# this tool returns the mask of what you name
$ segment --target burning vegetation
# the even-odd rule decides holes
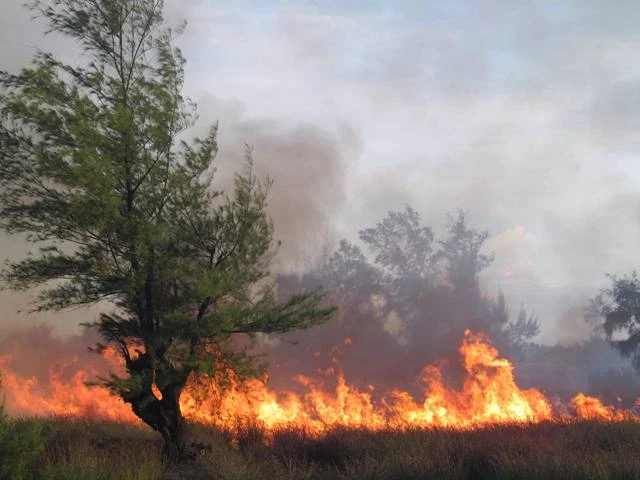
[[[317,438],[342,428],[379,432],[392,430],[439,429],[469,430],[507,424],[529,425],[549,421],[565,423],[586,420],[613,422],[638,420],[634,407],[616,395],[616,406],[606,404],[596,396],[562,390],[562,380],[543,378],[556,363],[545,364],[541,359],[557,357],[568,366],[567,358],[611,355],[612,349],[596,337],[578,347],[539,347],[530,341],[540,328],[536,318],[523,310],[513,319],[503,295],[493,298],[482,295],[478,273],[493,260],[481,251],[487,234],[470,228],[463,213],[449,219],[445,233],[439,241],[410,206],[404,211],[392,212],[374,227],[360,232],[360,239],[371,256],[346,240],[323,265],[302,275],[277,277],[278,296],[284,297],[325,285],[329,293],[325,301],[339,305],[338,313],[333,319],[312,329],[273,337],[265,335],[252,344],[236,341],[236,348],[247,350],[248,346],[267,356],[271,366],[268,375],[250,378],[221,361],[211,375],[198,376],[193,372],[180,396],[180,412],[189,422],[226,431],[235,439],[248,426],[260,428],[268,443],[279,432],[292,429]],[[53,338],[49,329],[42,327],[7,335],[0,343],[0,368],[8,412],[15,416],[52,416],[88,420],[142,424],[125,400],[104,383],[104,378],[127,378],[126,361],[114,345],[99,348],[99,356],[85,348],[99,340],[93,329],[62,341]],[[523,389],[516,380],[517,367],[498,351],[503,349],[531,370],[527,357],[537,359],[538,375]],[[127,348],[128,362],[136,362],[144,353],[144,345],[132,345]],[[150,389],[156,402],[164,399],[154,377]],[[39,352],[34,361],[23,356],[34,347]],[[613,381],[612,389],[622,389],[624,381]]]
[[[441,427],[465,429],[497,424],[522,423],[536,423],[546,420],[575,420],[594,419],[610,421],[635,420],[636,416],[631,411],[603,405],[599,399],[579,393],[568,404],[569,410],[554,408],[551,401],[537,389],[522,389],[516,384],[512,362],[502,357],[485,335],[467,330],[458,351],[464,374],[461,389],[449,387],[442,375],[442,369],[436,365],[426,365],[419,380],[423,391],[418,397],[398,388],[381,391],[371,384],[365,391],[349,384],[335,359],[330,367],[322,370],[313,378],[300,375],[295,378],[299,388],[295,391],[271,389],[267,381],[255,379],[240,382],[231,372],[227,372],[227,385],[222,387],[220,381],[191,381],[181,396],[181,409],[187,419],[233,432],[239,424],[260,425],[267,433],[294,428],[316,435],[341,427],[370,430],[407,429]],[[86,419],[140,423],[128,406],[102,386],[88,386],[86,382],[106,367],[117,370],[122,369],[115,355],[105,355],[103,365],[80,363],[77,358],[51,366],[45,378],[24,376],[15,372],[11,366],[20,359],[16,353],[0,357],[0,365],[3,371],[3,385],[9,411],[16,415],[50,415]]]
[[[50,30],[69,37],[83,47],[86,66],[68,65],[49,54],[39,54],[20,74],[0,73],[0,226],[10,234],[23,234],[38,250],[7,265],[2,280],[16,290],[38,289],[37,310],[45,311],[100,304],[110,306],[84,325],[95,333],[47,343],[50,332],[43,329],[9,335],[0,341],[0,367],[7,410],[15,416],[50,416],[146,424],[162,436],[164,461],[181,463],[190,456],[184,419],[203,428],[230,433],[237,446],[244,433],[257,426],[266,445],[276,445],[279,433],[295,430],[310,445],[343,430],[370,435],[440,431],[472,434],[478,430],[580,420],[636,423],[637,417],[626,399],[614,407],[589,392],[559,396],[543,382],[516,382],[514,363],[526,365],[535,351],[541,359],[545,352],[531,342],[541,328],[536,316],[522,308],[514,317],[503,294],[491,297],[481,288],[480,273],[494,261],[485,244],[489,232],[470,227],[463,211],[450,215],[443,233],[437,235],[411,206],[389,213],[377,225],[359,231],[358,244],[344,239],[332,255],[298,275],[273,275],[268,268],[278,246],[267,206],[272,180],[258,178],[249,146],[244,171],[235,175],[232,187],[219,185],[214,162],[218,149],[216,124],[203,137],[184,142],[182,132],[196,124],[196,107],[182,96],[184,58],[172,44],[175,33],[164,23],[161,0],[33,1],[30,7],[48,21]],[[621,332],[631,335],[616,345],[640,367],[640,279],[635,275],[614,282],[593,304],[608,339]],[[258,375],[260,354],[270,361],[270,377]],[[85,352],[89,343],[100,356]],[[0,411],[0,427],[7,422]]]

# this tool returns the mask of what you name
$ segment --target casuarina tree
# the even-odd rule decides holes
[[[49,31],[72,39],[83,53],[70,64],[45,51],[38,53],[29,67],[16,74],[0,73],[0,223],[7,232],[22,235],[35,246],[33,254],[6,266],[3,279],[10,288],[40,288],[36,310],[56,310],[108,301],[112,307],[89,324],[97,328],[104,339],[96,349],[116,348],[125,362],[127,375],[104,378],[106,385],[132,406],[134,413],[163,436],[167,457],[178,460],[185,450],[183,417],[180,408],[180,394],[191,375],[217,375],[223,368],[250,364],[251,357],[234,347],[234,334],[275,333],[311,326],[328,318],[334,310],[320,306],[321,294],[316,290],[278,299],[266,267],[274,251],[273,228],[266,211],[270,180],[258,180],[252,168],[251,152],[247,151],[247,163],[228,194],[216,189],[213,162],[217,149],[215,125],[202,137],[187,143],[180,134],[196,121],[195,106],[181,95],[185,62],[179,50],[171,45],[176,33],[164,23],[162,0],[54,0],[31,3],[31,10],[48,21]]]
[[[603,330],[607,338],[613,346],[617,348],[623,356],[630,357],[636,370],[640,373],[640,278],[635,270],[630,274],[622,277],[610,276],[611,286],[601,290],[599,295],[592,301],[586,319],[595,322],[597,327]]]

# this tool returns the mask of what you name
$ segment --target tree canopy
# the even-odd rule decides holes
[[[602,290],[598,296],[592,300],[590,311],[587,318],[596,322],[598,327],[603,330],[607,338],[619,351],[623,356],[630,357],[636,370],[640,371],[640,278],[635,270],[629,275],[621,277],[610,275],[611,286]]]
[[[456,352],[465,330],[481,331],[490,336],[503,354],[516,355],[540,331],[540,322],[523,308],[511,313],[504,295],[500,292],[494,297],[487,294],[480,285],[480,272],[491,264],[494,255],[486,251],[485,242],[488,232],[471,227],[465,212],[459,211],[447,216],[444,228],[439,231],[425,224],[417,210],[407,205],[401,210],[390,211],[374,225],[359,231],[359,243],[343,239],[324,263],[301,278],[295,277],[279,278],[280,291],[294,291],[298,288],[325,284],[330,299],[339,306],[339,314],[330,322],[311,331],[290,334],[288,338],[299,343],[307,356],[323,351],[329,352],[349,338],[349,353],[341,358],[340,365],[349,379],[365,388],[370,384],[388,382],[389,386],[409,388],[426,363],[449,357]],[[300,362],[300,353],[284,344],[271,347],[270,353],[285,372],[307,368],[306,375],[322,365],[311,361]]]

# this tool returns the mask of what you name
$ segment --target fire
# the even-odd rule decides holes
[[[633,418],[633,413],[627,410],[617,410],[612,406],[606,406],[597,398],[587,396],[581,393],[579,393],[572,399],[570,403],[573,408],[575,408],[578,418],[585,419],[601,420],[610,421],[630,419]]]
[[[462,390],[458,391],[447,388],[443,383],[440,370],[432,366],[424,367],[423,378],[426,388],[424,400],[420,405],[404,392],[395,391],[394,395],[398,400],[396,411],[401,419],[413,426],[427,425],[432,426],[468,427],[480,424],[511,422],[537,422],[552,418],[552,410],[549,401],[537,389],[521,390],[515,383],[512,364],[506,359],[498,358],[498,352],[483,334],[474,335],[467,329],[459,351],[463,359],[466,374]]]
[[[485,335],[472,333],[466,330],[459,351],[465,376],[459,390],[446,385],[441,366],[429,365],[424,368],[421,379],[424,391],[419,397],[398,389],[374,395],[376,388],[370,384],[365,391],[350,385],[336,365],[324,370],[315,378],[296,376],[301,391],[275,391],[269,388],[266,380],[253,379],[241,383],[230,373],[230,388],[222,389],[214,382],[192,381],[182,394],[181,405],[184,416],[192,421],[216,425],[225,429],[232,429],[240,422],[256,422],[269,431],[281,428],[300,428],[319,434],[334,427],[351,427],[368,429],[445,427],[452,428],[468,428],[497,423],[536,422],[555,419],[550,401],[537,389],[522,390],[515,382],[512,364],[506,358],[500,358],[497,350]],[[138,422],[128,406],[103,387],[88,387],[85,382],[96,377],[97,369],[89,365],[64,378],[72,364],[59,365],[49,370],[46,382],[18,375],[9,368],[13,359],[10,355],[0,358],[2,385],[9,410],[17,415],[58,415]],[[609,421],[635,418],[630,412],[603,405],[600,400],[580,393],[569,404],[578,419],[601,419]],[[350,345],[351,339],[345,339],[344,345]],[[112,363],[116,357],[112,355],[108,357]]]
[[[64,371],[69,368],[69,364],[56,365],[49,369],[46,382],[39,381],[36,377],[23,377],[11,371],[8,367],[12,356],[0,357],[1,387],[2,393],[6,398],[7,406],[10,412],[22,415],[57,416],[65,416],[116,421],[135,422],[139,421],[128,406],[118,397],[114,397],[108,389],[101,387],[87,387],[87,382],[96,378],[97,370],[90,366],[76,372],[67,380],[62,378]]]

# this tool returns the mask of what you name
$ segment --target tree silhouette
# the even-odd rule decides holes
[[[623,356],[630,357],[636,370],[640,370],[640,279],[635,271],[623,277],[610,276],[611,287],[601,290],[600,294],[592,301],[590,308],[590,318],[598,324],[604,331],[611,344],[615,346]]]

